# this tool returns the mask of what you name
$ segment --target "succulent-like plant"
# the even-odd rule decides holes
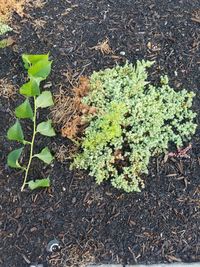
[[[28,72],[29,81],[20,88],[20,92],[25,98],[24,102],[15,109],[15,114],[17,118],[15,124],[8,129],[7,136],[9,140],[17,141],[24,145],[30,146],[30,151],[27,166],[22,166],[19,162],[20,157],[22,153],[24,147],[16,149],[9,153],[7,160],[7,163],[9,167],[20,169],[25,172],[24,179],[21,189],[22,192],[27,184],[31,190],[41,187],[47,187],[51,184],[49,178],[38,179],[29,181],[27,181],[29,172],[31,165],[32,159],[37,157],[45,163],[49,164],[53,161],[53,157],[48,147],[43,148],[39,153],[34,154],[34,147],[35,137],[38,133],[45,136],[55,136],[55,132],[51,124],[51,120],[40,122],[37,126],[37,113],[38,109],[45,108],[54,105],[51,92],[47,91],[40,92],[40,83],[47,78],[50,73],[52,61],[49,61],[49,55],[31,55],[23,54],[22,57],[24,65]],[[32,140],[30,141],[25,140],[24,134],[20,123],[19,119],[30,119],[33,124],[33,129]],[[30,98],[34,99],[33,100],[33,109],[30,102]]]
[[[174,143],[178,148],[194,134],[196,127],[194,120],[196,114],[191,109],[194,93],[184,90],[177,92],[168,85],[168,79],[166,76],[162,77],[160,86],[151,85],[147,80],[148,75],[145,69],[149,67],[154,63],[147,61],[137,61],[136,67],[127,63],[124,67],[118,66],[113,68],[93,73],[90,78],[90,89],[88,95],[82,99],[82,103],[88,106],[95,108],[96,113],[84,115],[84,121],[88,121],[88,125],[82,138],[79,152],[75,156],[72,167],[89,170],[91,175],[95,177],[97,183],[99,184],[105,180],[111,180],[112,185],[127,192],[140,191],[144,186],[141,176],[148,173],[148,165],[151,157],[167,151],[169,143]]]

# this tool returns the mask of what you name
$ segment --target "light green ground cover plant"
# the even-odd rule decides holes
[[[8,44],[7,39],[2,39],[4,40],[0,40],[0,49],[2,49],[8,46]]]
[[[11,27],[4,23],[0,21],[0,35],[3,35],[7,33],[8,32],[12,31],[13,29]]]
[[[37,125],[37,115],[39,109],[46,108],[54,105],[51,92],[49,91],[40,92],[40,83],[47,78],[50,73],[52,61],[49,61],[49,55],[31,55],[23,54],[22,57],[24,65],[28,72],[29,81],[20,87],[20,92],[25,98],[24,102],[15,109],[15,114],[17,118],[15,124],[8,129],[7,136],[9,140],[17,141],[22,144],[30,147],[30,151],[27,166],[24,166],[19,163],[24,147],[16,149],[9,153],[7,160],[7,163],[9,167],[20,169],[25,172],[24,179],[21,189],[22,192],[27,184],[31,190],[41,187],[49,187],[50,183],[49,178],[38,179],[34,180],[27,181],[29,172],[33,158],[38,158],[48,165],[53,161],[53,157],[48,147],[43,148],[40,152],[35,154],[33,153],[36,134],[40,134],[46,136],[55,136],[55,132],[53,128],[50,120],[45,121],[41,122]],[[19,119],[29,119],[33,122],[33,127],[32,140],[30,141],[25,140],[23,131]],[[31,105],[30,98],[32,99],[33,105]]]
[[[0,50],[2,47],[2,49],[11,45],[14,43],[14,40],[10,37],[7,38],[2,40],[0,40]]]
[[[118,66],[114,68],[92,73],[90,80],[90,89],[88,95],[82,99],[82,103],[96,108],[97,112],[94,114],[85,115],[84,120],[89,123],[81,142],[80,151],[75,156],[72,167],[89,170],[91,175],[95,177],[97,183],[99,184],[106,180],[111,180],[111,184],[118,189],[122,189],[127,192],[137,191],[138,192],[145,186],[141,176],[148,173],[148,165],[151,157],[167,151],[169,143],[173,143],[179,148],[195,133],[196,125],[194,122],[196,115],[191,109],[194,93],[184,90],[177,92],[169,86],[167,77],[162,77],[160,86],[154,86],[147,81],[148,75],[146,69],[150,67],[153,63],[148,61],[137,61],[136,67],[127,63],[124,67]]]
[[[4,23],[0,21],[0,37],[8,32],[12,31],[13,29],[11,27]],[[9,38],[7,39],[0,40],[0,48],[4,48],[8,46],[9,46],[10,42],[9,41],[10,39]]]

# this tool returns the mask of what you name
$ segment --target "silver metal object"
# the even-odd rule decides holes
[[[56,239],[54,239],[50,241],[47,245],[47,252],[52,252],[50,253],[55,252],[56,252],[60,250],[61,248],[59,241]]]

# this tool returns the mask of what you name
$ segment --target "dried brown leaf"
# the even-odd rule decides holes
[[[74,140],[78,139],[83,132],[87,123],[84,119],[84,114],[93,114],[97,112],[95,107],[91,107],[86,105],[82,103],[82,98],[88,94],[90,87],[89,79],[86,77],[80,77],[79,81],[79,85],[72,89],[73,94],[72,96],[66,95],[66,91],[60,89],[60,93],[55,97],[55,105],[53,108],[51,113],[53,122],[56,124],[61,132],[62,136]]]

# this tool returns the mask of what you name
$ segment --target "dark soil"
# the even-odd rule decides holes
[[[96,185],[94,179],[79,171],[69,171],[69,164],[67,160],[62,163],[55,161],[54,166],[44,168],[36,162],[33,166],[31,177],[50,175],[52,183],[51,189],[20,193],[22,181],[21,173],[6,167],[6,155],[16,144],[8,142],[5,137],[9,125],[14,121],[13,110],[22,98],[17,95],[14,100],[1,97],[0,108],[0,174],[1,194],[0,211],[1,223],[0,267],[27,267],[29,262],[45,263],[49,266],[81,266],[84,262],[140,263],[171,262],[178,261],[191,262],[200,260],[198,242],[199,220],[199,200],[200,148],[199,127],[193,140],[189,159],[173,158],[164,163],[163,158],[153,159],[149,168],[149,174],[145,179],[146,188],[140,193],[129,194],[115,190],[108,184]],[[53,84],[52,89],[56,95],[61,87],[70,90],[70,85],[64,73],[68,72],[89,75],[94,70],[115,66],[116,62],[124,63],[127,59],[133,63],[137,59],[145,59],[156,60],[151,72],[152,80],[157,81],[157,77],[162,74],[168,74],[172,86],[179,90],[184,87],[197,93],[194,106],[199,115],[200,99],[199,89],[200,79],[200,49],[200,24],[198,20],[200,16],[200,0],[175,0],[171,1],[145,0],[70,0],[48,0],[42,9],[27,7],[24,18],[14,15],[13,21],[15,45],[0,51],[0,78],[6,78],[17,86],[22,85],[26,76],[21,60],[21,53],[42,53],[50,51],[54,63],[50,80]],[[55,138],[37,139],[36,151],[48,144],[56,153],[61,145],[69,146],[69,141],[59,135]],[[106,55],[92,48],[107,37],[110,41],[110,45],[117,57]],[[46,248],[48,242],[54,238],[58,239],[63,247],[59,252],[47,253]],[[125,56],[121,56],[119,52],[125,52]]]

